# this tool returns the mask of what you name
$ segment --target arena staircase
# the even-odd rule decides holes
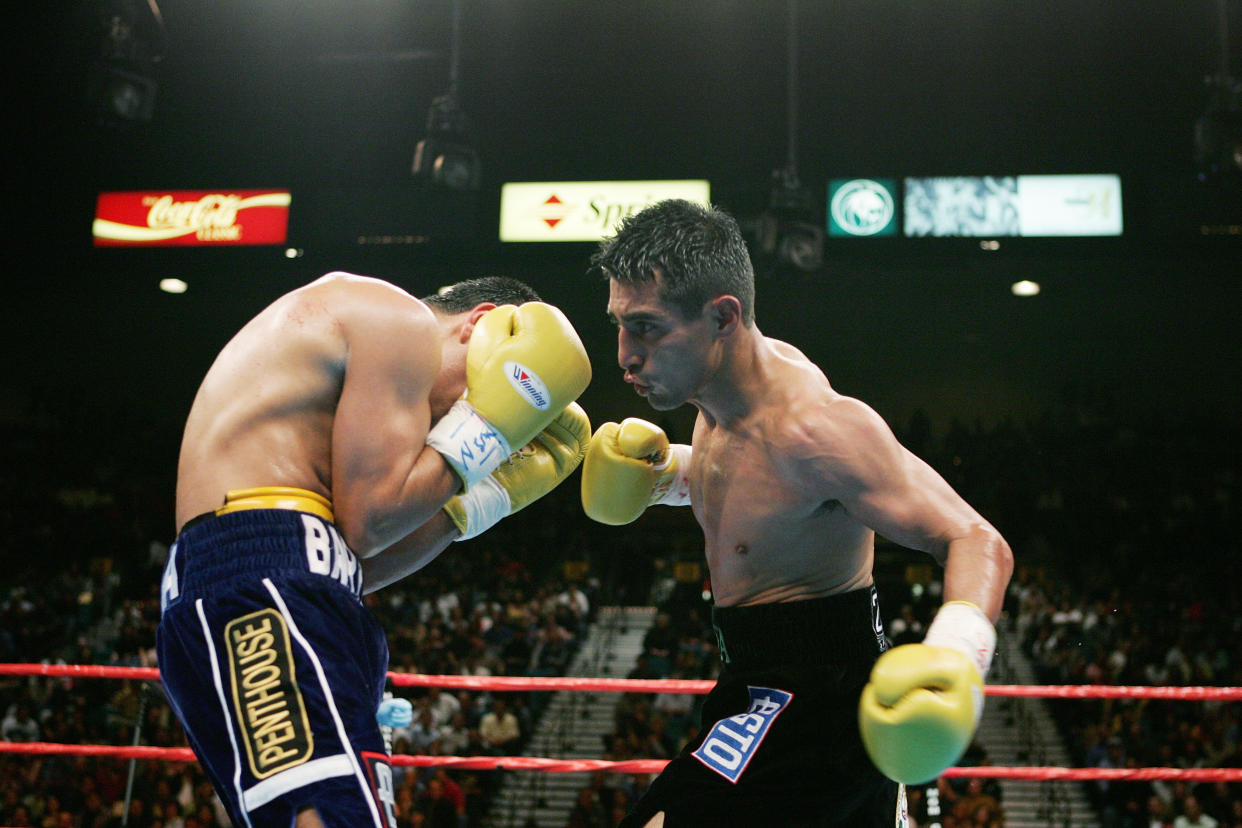
[[[1044,700],[1032,698],[991,698],[987,701],[977,740],[985,748],[989,763],[1000,766],[1072,766],[1073,762],[1062,740]],[[1006,828],[1100,828],[1100,819],[1077,782],[1049,781],[1000,780]],[[1019,633],[1010,622],[1002,621],[995,660],[988,678],[990,683],[1033,685],[1038,683],[1033,667],[1021,650]]]
[[[622,694],[609,692],[593,693],[561,691],[552,695],[524,750],[525,755],[569,759],[599,759],[605,748],[605,738],[614,730],[616,710]],[[532,771],[501,771],[503,778],[490,807],[486,824],[492,828],[564,828],[579,791],[590,783],[591,773],[551,773]],[[644,607],[601,607],[567,673],[571,677],[624,678],[634,665],[642,648],[642,642],[655,617],[655,608]]]

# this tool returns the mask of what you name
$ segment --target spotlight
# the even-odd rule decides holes
[[[450,52],[449,92],[433,100],[428,116],[426,137],[417,144],[412,166],[412,173],[414,177],[451,190],[472,191],[480,187],[481,167],[478,155],[471,143],[468,119],[458,103],[457,96],[460,58],[461,0],[454,0],[452,8],[452,40]]]
[[[1227,176],[1233,177],[1242,174],[1242,108],[1207,111],[1195,123],[1195,158],[1200,174],[1208,177]]]
[[[810,192],[799,184],[796,174],[787,168],[775,172],[769,208],[760,219],[757,236],[758,247],[762,253],[775,258],[778,263],[808,272],[821,269],[824,259],[824,229],[821,222],[817,221]]]
[[[157,87],[153,75],[154,69],[163,60],[165,45],[163,18],[156,0],[104,0],[97,5],[99,41],[95,59],[88,71],[87,102],[102,124],[119,127],[135,123],[149,122],[153,116]]]
[[[478,190],[481,177],[481,167],[478,155],[469,140],[468,120],[452,94],[447,94],[434,100],[428,115],[427,137],[417,143],[412,168],[413,176],[453,190]]]
[[[1197,119],[1194,129],[1195,158],[1200,179],[1204,181],[1217,180],[1227,182],[1235,186],[1242,181],[1242,80],[1233,76],[1230,49],[1228,0],[1217,0],[1218,17],[1216,31],[1219,48],[1219,61],[1216,72],[1204,78],[1209,93],[1205,112]]]
[[[157,87],[155,81],[146,76],[102,62],[92,67],[89,79],[88,96],[92,108],[103,121],[116,124],[133,122],[138,123],[150,122],[153,114]]]
[[[777,253],[779,260],[796,268],[807,272],[819,269],[823,263],[823,232],[818,226],[804,222],[791,222],[782,227],[782,235],[778,245]]]
[[[824,262],[825,222],[815,207],[815,200],[808,189],[799,182],[797,168],[798,10],[797,0],[788,0],[786,55],[787,59],[787,154],[785,167],[773,171],[769,208],[757,221],[757,245],[761,253],[775,260],[777,264],[808,272],[819,270]]]

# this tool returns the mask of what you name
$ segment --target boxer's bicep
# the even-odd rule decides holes
[[[333,425],[331,485],[338,523],[351,546],[363,558],[392,543],[426,521],[452,495],[453,478],[438,456],[424,447],[431,420],[429,397],[440,366],[440,345],[432,322],[413,315],[379,312],[363,322],[350,325],[348,359]]]
[[[826,406],[817,429],[822,445],[811,468],[815,483],[826,499],[838,500],[854,518],[887,539],[904,546],[927,552],[941,560],[949,542],[980,518],[934,469],[900,444],[895,435],[879,415],[863,403],[846,398]]]

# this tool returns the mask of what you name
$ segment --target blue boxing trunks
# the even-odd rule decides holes
[[[903,788],[882,775],[870,761],[861,742],[857,718],[858,702],[875,660],[886,649],[876,592],[873,587],[816,599],[714,609],[712,617],[724,664],[717,683],[703,702],[700,732],[664,769],[621,824],[621,828],[642,828],[655,813],[664,811],[664,827],[750,825],[786,828],[845,826],[852,828],[893,828],[908,825]]]
[[[391,767],[376,717],[387,673],[388,647],[381,626],[361,602],[362,573],[358,562],[333,524],[330,504],[320,496],[304,490],[267,488],[230,492],[222,508],[188,522],[172,546],[161,584],[162,613],[156,642],[163,685],[192,747],[237,827],[290,828],[299,810],[313,806],[327,828],[396,828]]]

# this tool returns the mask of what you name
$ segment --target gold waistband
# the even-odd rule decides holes
[[[215,510],[216,516],[238,511],[257,509],[285,509],[312,513],[333,523],[334,517],[330,500],[317,493],[295,487],[259,487],[247,489],[233,490],[226,493],[224,505]]]

